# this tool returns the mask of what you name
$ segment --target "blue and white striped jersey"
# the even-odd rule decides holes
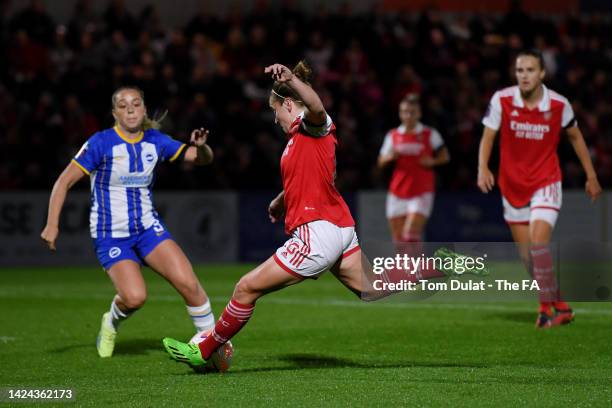
[[[131,140],[125,137],[118,128],[114,127],[95,133],[83,146],[72,161],[91,177],[91,190],[90,232],[93,238],[122,238],[137,234],[159,223],[157,211],[153,208],[152,189],[154,180],[154,170],[158,162],[167,161],[171,162],[178,158],[186,145],[154,129],[145,130],[137,139]]]

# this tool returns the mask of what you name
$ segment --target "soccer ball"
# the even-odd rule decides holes
[[[214,352],[207,361],[206,365],[203,367],[194,367],[194,370],[198,372],[219,372],[223,373],[229,370],[232,361],[234,349],[230,340]],[[205,340],[212,332],[208,330],[196,333],[189,342],[193,344],[198,344]]]

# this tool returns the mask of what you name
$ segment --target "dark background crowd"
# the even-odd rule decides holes
[[[154,3],[133,15],[121,0],[111,0],[103,13],[94,12],[90,1],[78,1],[68,24],[56,24],[40,0],[18,5],[0,0],[0,189],[47,189],[86,139],[97,130],[113,126],[109,100],[114,89],[127,83],[142,87],[151,117],[167,111],[162,130],[178,139],[187,140],[190,129],[203,126],[211,130],[210,142],[217,159],[209,168],[187,169],[185,164],[161,166],[156,186],[174,189],[219,189],[268,190],[280,188],[279,159],[285,143],[267,103],[271,81],[262,71],[266,65],[277,62],[291,66],[304,57],[316,73],[313,84],[337,126],[340,143],[337,152],[339,189],[344,190],[385,187],[385,175],[376,170],[376,157],[386,131],[398,125],[397,104],[408,91],[421,94],[424,123],[438,128],[451,152],[452,162],[439,171],[440,190],[475,190],[478,145],[482,129],[480,121],[493,91],[513,84],[512,64],[517,51],[533,46],[543,51],[548,75],[546,84],[571,100],[604,187],[612,187],[612,14],[600,13],[544,17],[526,14],[517,3],[503,15],[451,13],[428,10],[417,13],[395,13],[378,6],[366,13],[353,12],[349,3],[332,12],[321,6],[306,14],[290,1],[272,8],[260,1],[248,13],[235,6],[222,17],[202,10],[176,27],[166,25]],[[566,187],[582,187],[584,180],[581,168],[568,142],[564,140],[559,149]]]

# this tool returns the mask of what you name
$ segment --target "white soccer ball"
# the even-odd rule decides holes
[[[194,369],[199,372],[219,372],[223,373],[229,370],[233,357],[234,348],[230,340],[220,347],[211,355],[203,369]],[[208,330],[196,333],[189,342],[193,344],[198,344],[205,340],[212,332]]]

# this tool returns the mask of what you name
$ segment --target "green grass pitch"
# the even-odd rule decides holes
[[[146,305],[121,327],[113,359],[98,359],[94,345],[101,315],[107,309],[114,293],[109,278],[98,268],[0,269],[0,388],[70,388],[76,391],[76,406],[368,406],[395,405],[426,406],[611,406],[612,398],[612,304],[576,303],[577,320],[568,326],[542,331],[534,329],[536,303],[527,302],[438,304],[430,301],[361,303],[329,274],[316,281],[308,281],[260,299],[251,322],[233,341],[236,348],[232,369],[226,374],[199,375],[166,357],[160,341],[165,335],[187,340],[194,332],[180,297],[165,281],[146,270],[149,297]],[[198,274],[211,297],[216,316],[222,311],[238,278],[249,269],[249,265],[213,266],[197,267]],[[46,403],[42,406],[66,406]]]

